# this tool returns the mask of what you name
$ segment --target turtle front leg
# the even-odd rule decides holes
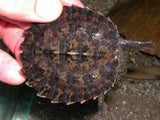
[[[106,116],[105,115],[107,112],[107,104],[105,102],[105,95],[102,93],[98,98],[98,114],[102,116]]]

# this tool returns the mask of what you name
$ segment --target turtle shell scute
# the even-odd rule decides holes
[[[80,102],[82,103],[87,100],[98,97],[100,94],[105,93],[115,84],[118,64],[117,56],[118,56],[117,49],[118,51],[118,32],[114,24],[107,18],[100,14],[85,8],[69,7],[64,7],[63,13],[57,20],[50,23],[34,23],[29,29],[24,32],[25,39],[20,48],[24,51],[20,55],[20,57],[23,65],[22,72],[26,77],[26,83],[27,85],[36,89],[38,93],[36,94],[39,96],[51,99],[51,102],[56,103],[65,102],[69,104],[76,102]]]

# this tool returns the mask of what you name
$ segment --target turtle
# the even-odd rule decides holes
[[[33,23],[31,27],[24,32],[25,39],[20,48],[23,52],[19,55],[23,66],[21,70],[26,77],[26,84],[31,87],[37,89],[37,96],[50,99],[52,103],[65,103],[68,105],[77,102],[83,103],[88,100],[92,99],[96,99],[98,97],[103,100],[102,96],[106,94],[114,85],[120,78],[120,74],[125,71],[124,67],[123,52],[122,48],[127,47],[131,49],[136,49],[140,50],[147,49],[154,46],[152,42],[144,42],[129,40],[122,38],[119,33],[116,26],[109,17],[106,17],[99,12],[95,12],[88,8],[81,8],[73,6],[71,7],[64,7],[63,11],[60,17],[56,20],[52,22],[48,23]]]

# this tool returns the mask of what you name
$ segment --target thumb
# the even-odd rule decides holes
[[[62,5],[61,0],[0,0],[0,13],[1,19],[6,18],[19,21],[36,22],[49,22],[55,20],[57,18],[58,18],[62,11]]]
[[[9,84],[16,85],[23,83],[25,81],[25,77],[20,73],[21,67],[13,57],[12,57],[7,53],[0,49],[0,81],[4,82]]]

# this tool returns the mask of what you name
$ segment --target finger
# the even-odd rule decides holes
[[[84,6],[81,2],[80,0],[62,0],[63,7],[64,6],[70,6],[74,5],[79,7],[84,8]]]
[[[18,64],[16,60],[7,53],[2,50],[0,50],[0,79],[1,81],[9,84],[16,85],[23,83],[25,81],[25,77],[21,74],[20,69],[21,71],[21,66]]]
[[[12,52],[13,53],[14,53],[17,60],[20,65],[21,63],[19,58],[19,54],[22,52],[19,47],[20,45],[24,40],[24,34],[23,36],[24,29],[23,29],[20,27],[14,24],[6,24],[5,22],[1,21],[0,20],[1,25],[0,23],[0,35],[3,41],[6,45]],[[27,29],[27,24],[26,27]]]
[[[14,53],[15,53],[15,47],[20,38],[22,37],[24,30],[18,26],[13,24],[7,24],[4,26],[3,27],[1,31],[2,31],[0,34],[2,38],[3,41],[10,50]]]
[[[0,16],[0,26],[3,26],[1,25],[1,21],[2,21],[6,23],[8,22],[9,23],[15,24],[22,28],[23,29],[28,29],[31,24],[32,23],[26,22],[21,22],[13,20],[11,20],[8,18],[7,18]]]
[[[2,32],[5,26],[6,26],[6,22],[2,20],[0,20],[0,39],[2,36]]]
[[[2,16],[2,17],[14,20],[22,21],[33,22],[49,22],[55,20],[61,14],[62,10],[62,5],[61,0],[0,0],[0,16]]]

